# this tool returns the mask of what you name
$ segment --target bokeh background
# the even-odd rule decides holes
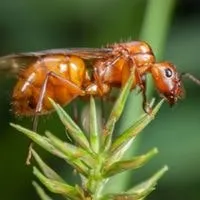
[[[9,54],[15,52],[20,52],[35,51],[45,49],[73,47],[101,47],[111,43],[129,40],[138,40],[141,36],[147,6],[150,0],[54,0],[20,0],[16,1],[12,0],[0,0],[0,55]],[[188,80],[184,80],[186,95],[185,99],[179,101],[177,105],[171,108],[165,103],[155,120],[142,132],[137,142],[137,149],[136,153],[143,153],[154,147],[158,147],[160,153],[146,166],[130,176],[127,185],[143,180],[148,177],[165,164],[169,166],[170,170],[159,182],[157,189],[147,198],[154,200],[160,199],[165,200],[171,199],[182,200],[190,199],[195,200],[200,199],[200,87]],[[15,80],[10,79],[8,75],[1,75],[0,80],[0,189],[1,199],[7,200],[30,199],[39,199],[36,194],[31,184],[33,178],[32,168],[24,165],[27,152],[28,139],[18,133],[9,126],[9,122],[16,122],[31,127],[31,119],[15,118],[10,109],[10,96]],[[166,29],[166,34],[162,49],[154,49],[159,58],[163,58],[176,64],[179,72],[190,72],[200,78],[200,2],[197,0],[182,0],[174,2],[174,6],[170,13],[170,19]],[[57,123],[57,116],[53,114],[42,119],[40,125],[40,129],[48,129],[52,131],[63,132],[62,128]],[[73,177],[70,170],[68,171],[60,161],[53,158],[39,149],[42,155],[66,177],[70,181]],[[149,35],[149,39],[159,37],[159,27],[155,22],[149,26],[155,27],[153,35]],[[162,13],[166,12],[163,5],[161,12],[155,3],[154,13],[156,9],[160,14],[159,19],[161,26],[163,18]],[[132,114],[141,107],[141,103],[129,108]],[[132,121],[132,116],[130,112],[126,121]],[[161,1],[165,4],[170,0]],[[151,45],[151,39],[148,41]]]

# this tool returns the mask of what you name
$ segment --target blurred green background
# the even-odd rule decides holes
[[[43,0],[0,0],[0,55],[9,54],[15,52],[20,52],[35,51],[45,49],[75,47],[101,47],[111,43],[142,38],[141,31],[144,27],[144,22],[147,6],[150,1],[145,0]],[[166,102],[162,108],[157,117],[143,132],[140,136],[137,146],[138,146],[137,153],[143,153],[154,147],[158,147],[160,153],[146,166],[140,169],[127,181],[136,183],[148,177],[165,164],[169,165],[170,171],[160,180],[156,191],[154,191],[148,199],[156,200],[160,199],[165,200],[173,199],[177,200],[200,199],[200,87],[188,80],[184,80],[186,95],[186,99],[179,101],[177,105],[170,109]],[[10,121],[22,124],[27,127],[31,127],[31,119],[15,118],[10,109],[10,96],[15,80],[10,79],[5,75],[0,77],[0,123],[1,127],[0,138],[0,199],[8,200],[29,199],[39,199],[31,185],[31,180],[35,178],[31,174],[32,169],[24,164],[27,152],[28,139],[19,134],[8,125]],[[148,24],[154,31],[149,33],[147,42],[152,43],[153,48],[157,55],[176,64],[179,72],[190,72],[200,78],[200,2],[197,0],[183,0],[175,2],[175,8],[171,11],[170,20],[166,29],[162,49],[154,49],[154,45],[159,37],[159,27],[162,25],[165,8],[163,5],[162,10],[154,4],[152,14],[158,12],[160,15],[155,23]],[[45,153],[40,149],[41,154],[69,180],[73,178],[71,171],[62,170],[64,165],[57,159],[52,159],[50,155]],[[62,133],[62,129],[58,131],[57,123],[51,123],[57,120],[57,116],[53,114],[42,119],[40,128],[52,130]],[[141,108],[141,103],[135,104],[130,109],[132,114]],[[160,0],[164,5],[171,0],[164,1]],[[127,120],[132,121],[130,113]]]

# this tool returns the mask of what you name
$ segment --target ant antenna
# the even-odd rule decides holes
[[[188,78],[198,85],[200,85],[200,80],[196,78],[196,77],[189,73],[181,73],[180,76],[181,81],[183,77],[187,77]]]

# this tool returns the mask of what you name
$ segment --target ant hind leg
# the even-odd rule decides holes
[[[47,75],[41,89],[38,101],[36,107],[35,112],[33,118],[33,124],[32,128],[35,133],[37,131],[38,123],[39,115],[37,115],[41,112],[42,108],[42,104],[45,94],[48,81],[49,75],[48,77],[48,73]],[[26,163],[28,165],[30,165],[30,161],[32,157],[32,153],[33,143],[32,141],[29,145],[28,156],[27,154]]]
[[[82,90],[76,85],[72,82],[58,75],[54,72],[53,71],[49,71],[47,74],[45,79],[42,85],[38,101],[36,107],[34,116],[33,121],[33,131],[37,132],[38,124],[39,114],[41,113],[43,105],[43,101],[45,96],[47,86],[49,79],[49,77],[53,77],[66,84],[66,86],[70,88],[72,90],[78,94],[76,95],[84,95],[84,91]],[[33,144],[31,141],[31,144],[29,146],[29,150],[28,155],[26,160],[26,164],[28,165],[30,164],[30,160],[32,156],[32,150]]]

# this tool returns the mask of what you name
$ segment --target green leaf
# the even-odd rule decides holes
[[[158,153],[158,151],[155,147],[154,149],[145,154],[141,156],[135,157],[131,159],[119,161],[113,163],[113,164],[106,166],[105,165],[104,172],[104,177],[109,177],[122,172],[128,170],[132,169],[136,169],[142,166],[148,162],[152,157]],[[109,164],[109,160],[108,158],[108,162]]]
[[[117,193],[110,193],[106,194],[99,199],[101,200],[142,200],[150,193],[155,189],[155,184],[156,186],[157,182],[161,177],[168,169],[168,168],[169,167],[165,166],[150,178],[137,186],[125,192]]]
[[[102,200],[142,200],[145,198],[141,197],[137,196],[139,195],[134,195],[128,194],[125,192],[120,192],[122,193],[110,194],[105,195],[99,199]]]
[[[115,124],[121,115],[123,110],[129,93],[133,82],[134,81],[136,80],[133,80],[135,76],[134,71],[131,71],[131,74],[128,80],[124,86],[122,90],[119,95],[119,96],[116,101],[107,122],[103,131],[103,136],[102,134],[103,139],[103,143],[102,144],[104,148],[105,151],[107,151],[110,147],[112,139],[112,136]]]
[[[140,39],[144,41],[147,41],[152,47],[156,56],[159,60],[162,59],[164,50],[165,49],[165,45],[167,41],[167,37],[170,27],[171,20],[173,15],[174,8],[177,1],[175,0],[168,0],[164,2],[159,0],[155,0],[153,1],[148,1],[147,4],[144,19],[141,30],[140,35]],[[156,24],[153,27],[152,24]]]
[[[37,184],[34,180],[32,183],[35,188],[37,193],[41,200],[54,200],[49,196],[45,193],[45,191],[38,185],[40,184]]]
[[[36,133],[36,132],[30,130],[23,127],[22,126],[11,123],[10,124],[11,126],[18,130],[18,131],[23,133],[33,141],[42,147],[46,150],[54,155],[58,156],[58,157],[66,159],[66,156],[55,148],[52,144],[51,145],[49,139]]]
[[[50,132],[46,131],[46,134],[50,141],[53,146],[60,151],[66,156],[69,161],[79,163],[80,165],[80,161],[82,161],[87,164],[87,166],[93,167],[92,166],[94,165],[95,161],[95,157],[93,154],[94,158],[92,158],[92,155],[88,153],[88,152],[81,148],[66,142],[64,142],[52,134]]]
[[[126,151],[129,147],[132,142],[137,135],[139,133],[152,121],[159,110],[164,100],[161,100],[155,107],[152,112],[151,114],[144,114],[141,118],[130,127],[126,130],[120,135],[116,138],[111,147],[111,150],[113,158],[111,159],[115,160],[116,158],[120,159],[121,157]]]
[[[61,194],[62,196],[67,197],[74,200],[80,200],[80,196],[78,192],[75,187],[72,187],[71,185],[50,179],[46,177],[35,167],[34,166],[33,171],[34,175],[46,186],[48,190],[52,192],[57,194]]]
[[[140,196],[147,196],[150,192],[154,190],[158,180],[164,175],[164,173],[168,171],[168,166],[165,166],[162,168],[156,173],[151,177],[142,183],[141,183],[138,185],[127,191],[127,193],[132,194],[136,194]]]
[[[88,168],[79,160],[73,160],[71,161],[69,157],[68,157],[59,150],[52,145],[50,140],[46,137],[40,135],[34,132],[22,127],[18,125],[12,124],[11,122],[11,126],[15,128],[29,137],[29,138],[42,147],[46,150],[55,155],[63,159],[69,163],[71,165],[79,172],[85,176],[87,175]]]
[[[99,143],[100,145],[99,137],[99,133],[97,120],[97,116],[95,102],[93,97],[91,95],[90,100],[90,143],[92,150],[96,153],[100,152],[99,151]]]
[[[52,104],[58,115],[60,119],[65,126],[68,131],[68,132],[70,135],[75,141],[78,144],[82,147],[89,152],[90,152],[90,146],[88,140],[82,131],[72,119],[59,104],[55,103],[52,99],[49,98],[49,100]]]
[[[37,163],[47,178],[48,178],[61,182],[65,183],[64,179],[63,179],[52,169],[44,162],[36,152],[36,150],[35,152],[32,148],[32,154]]]

